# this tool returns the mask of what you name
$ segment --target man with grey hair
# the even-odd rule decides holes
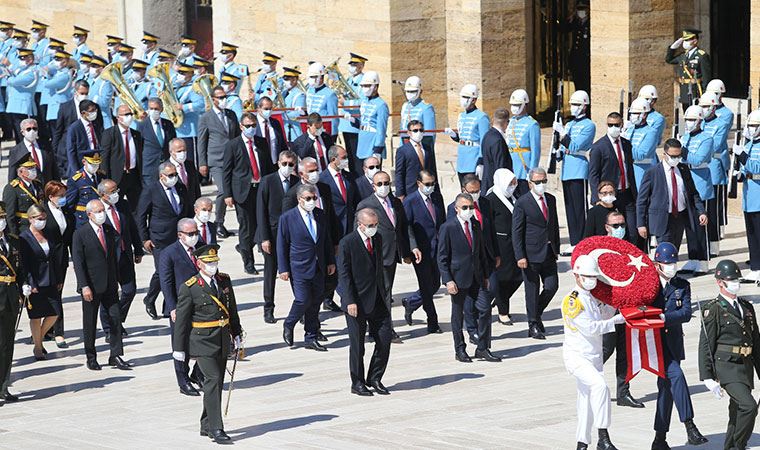
[[[176,131],[174,125],[170,120],[160,117],[164,109],[163,102],[158,97],[151,97],[148,101],[147,117],[137,123],[137,130],[143,138],[143,144],[142,165],[141,172],[143,180],[143,187],[149,187],[158,177],[158,165],[168,157],[169,153],[169,144],[176,136]]]
[[[171,162],[177,170],[179,178],[179,182],[186,186],[189,197],[189,201],[193,202],[201,196],[201,192],[200,177],[194,163],[187,158],[192,153],[188,151],[187,142],[185,138],[173,138],[169,144],[169,157],[168,162]]]
[[[37,165],[38,179],[43,185],[49,181],[59,178],[58,167],[54,157],[48,148],[40,145],[38,124],[36,120],[32,118],[28,118],[21,121],[20,126],[20,130],[23,137],[23,140],[10,149],[9,158],[8,183],[10,183],[16,176],[19,165],[28,158],[34,161]]]
[[[216,244],[217,242],[215,219],[213,209],[214,203],[209,197],[199,197],[194,204],[194,217],[199,233],[199,244]]]
[[[100,145],[102,152],[101,157],[102,161],[101,166],[106,178],[113,180],[117,185],[121,194],[127,201],[132,211],[136,210],[142,186],[142,177],[140,173],[142,164],[143,142],[142,136],[139,131],[131,129],[134,118],[134,114],[128,104],[121,104],[117,109],[117,123],[102,133]]]

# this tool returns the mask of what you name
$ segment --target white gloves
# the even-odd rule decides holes
[[[483,174],[484,165],[477,165],[476,168],[475,173],[478,178],[482,180]]]
[[[185,352],[177,351],[173,351],[172,354],[173,359],[177,360],[178,361],[185,361]]]
[[[613,317],[613,321],[616,325],[623,324],[625,323],[625,319],[624,316],[618,313],[614,316]]]
[[[304,111],[302,107],[301,106],[298,106],[294,107],[294,112],[295,112],[302,116],[303,114],[304,116]]]
[[[721,399],[723,396],[720,384],[716,381],[711,379],[707,379],[703,382],[705,386],[705,387],[713,393],[717,399]]]
[[[660,314],[659,315],[660,321],[661,319],[664,323],[665,319],[665,315],[662,313]]]
[[[30,285],[26,284],[25,283],[22,287],[22,294],[24,297],[28,297],[32,293],[32,289]]]
[[[234,339],[234,349],[237,350],[241,349],[243,346],[243,342],[241,336],[236,336]]]
[[[684,40],[682,39],[684,38],[679,38],[671,44],[670,48],[674,50],[677,49],[682,46]]]
[[[444,133],[453,138],[456,138],[457,134],[457,133],[453,131],[453,129],[447,127],[447,128],[444,129]]]
[[[349,122],[353,120],[353,118],[350,112],[347,111],[343,113],[343,118]]]
[[[553,123],[552,127],[553,131],[557,132],[561,134],[564,134],[564,127],[562,123],[561,118],[560,120],[553,122]]]
[[[623,132],[629,129],[634,127],[633,123],[629,120],[626,120],[624,123],[622,130]]]
[[[740,145],[736,144],[734,144],[732,148],[733,153],[734,155],[739,156],[744,153],[746,151],[744,147]]]

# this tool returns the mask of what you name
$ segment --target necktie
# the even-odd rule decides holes
[[[365,245],[366,243],[366,247],[370,255],[373,255],[373,250],[372,243],[370,238],[366,238]]]
[[[546,204],[543,196],[539,197],[541,205],[542,212],[545,219],[546,220],[548,220],[548,212]]]
[[[383,203],[384,203],[384,208],[387,214],[389,219],[394,227],[395,225],[395,217],[391,207],[392,206],[390,200],[386,197]]]
[[[41,162],[40,161],[37,154],[36,148],[34,144],[35,143],[31,143],[31,154],[34,161],[39,169],[42,170]]]
[[[5,255],[7,254],[7,248],[5,239],[0,239],[0,250],[4,256]]]
[[[218,295],[218,290],[217,286],[213,277],[211,277],[210,281],[210,285],[215,295]]]
[[[675,173],[675,167],[671,167],[671,186],[672,190],[671,207],[671,213],[673,216],[677,216],[679,212],[678,205],[678,192],[677,181]]]
[[[175,198],[173,188],[167,188],[168,194],[172,208],[175,214],[179,214],[179,205],[176,199]]]
[[[434,223],[436,219],[436,215],[429,196],[425,200],[425,205],[433,221]]]
[[[287,179],[283,179],[285,180],[282,180],[283,191],[286,192],[289,190],[290,185],[289,184],[289,180]]]
[[[423,155],[421,144],[417,143],[412,144],[414,145],[418,158],[419,159],[421,168],[423,169],[425,168],[424,157],[424,153]]]
[[[267,143],[270,147],[270,152],[273,162],[276,163],[278,159],[278,154],[276,146],[270,141],[270,129],[268,121],[264,121],[265,137]]]
[[[193,253],[193,248],[188,248],[187,250],[189,258],[190,258],[194,265],[196,265],[197,261],[197,259]]]
[[[127,129],[124,133],[124,139],[125,161],[125,168],[128,172],[132,167],[131,166],[131,155],[129,143],[130,140],[129,135],[129,129]]]
[[[316,230],[315,230],[313,221],[312,214],[310,211],[307,215],[309,227],[309,231],[313,241],[314,241],[316,244],[317,240]]]
[[[107,248],[103,232],[103,229],[101,225],[98,229],[98,237],[101,245],[105,253],[106,251],[107,253]]]
[[[482,214],[480,210],[477,202],[474,202],[475,214],[476,218],[481,225],[483,224],[482,219]]]
[[[177,167],[180,179],[182,182],[186,187],[188,186],[187,179],[187,174],[183,164],[178,164]]]
[[[90,134],[92,149],[96,149],[97,147],[97,140],[94,127],[92,123],[93,122],[88,122],[88,126],[90,131]]]
[[[164,138],[162,128],[160,122],[161,121],[158,121],[154,123],[155,128],[155,132],[159,146],[163,147],[164,143]]]
[[[225,129],[226,131],[227,129],[227,124],[226,119],[224,113],[220,110],[218,114],[218,116]]]
[[[255,153],[253,149],[253,141],[249,139],[247,142],[247,145],[249,156],[252,172],[253,182],[259,182],[260,178],[260,175],[258,167],[258,163],[256,159]]]
[[[338,185],[341,195],[345,204],[346,200],[347,202],[347,194],[344,182],[342,176],[340,172],[337,172],[336,175],[338,181]]]
[[[738,313],[740,318],[744,317],[743,316],[742,311],[737,300],[734,300],[733,305],[736,310]]]
[[[323,148],[320,140],[318,136],[315,140],[315,141],[317,148],[318,157],[320,164],[321,170],[323,171],[326,169],[326,165],[325,161]]]
[[[111,214],[112,223],[113,223],[115,230],[116,228],[117,233],[121,234],[121,228],[119,219],[117,214],[115,208],[111,207],[109,210]]]
[[[208,241],[207,230],[207,226],[204,222],[202,225],[201,223],[201,236],[204,243],[209,243]]]
[[[469,222],[464,222],[463,228],[464,228],[465,235],[469,246],[472,250],[473,245],[473,241],[472,236],[470,231]]]
[[[617,156],[620,174],[620,188],[622,192],[627,188],[626,183],[626,178],[625,169],[622,150],[620,144],[620,139],[616,139]]]

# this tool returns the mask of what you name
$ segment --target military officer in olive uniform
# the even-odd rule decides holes
[[[189,279],[179,288],[174,337],[173,358],[184,362],[186,353],[191,358],[196,358],[204,377],[203,383],[203,412],[201,416],[200,435],[209,437],[219,444],[231,439],[223,430],[221,407],[225,368],[234,338],[235,351],[242,347],[242,331],[239,320],[234,292],[229,275],[217,272],[219,258],[218,253],[219,245],[205,245],[195,250],[193,254],[197,261],[199,273]]]
[[[18,401],[18,397],[9,393],[8,386],[10,382],[10,372],[12,364],[16,321],[19,313],[20,303],[20,285],[18,280],[25,280],[25,276],[21,275],[19,246],[17,237],[6,233],[6,205],[0,201],[0,399],[5,403]]]
[[[590,31],[589,8],[588,0],[579,0],[577,4],[575,14],[564,22],[561,27],[562,31],[571,33],[571,40],[568,64],[576,90],[583,90],[590,93]]]
[[[711,62],[709,55],[698,46],[698,38],[701,31],[696,29],[684,29],[681,36],[668,48],[665,59],[667,63],[675,66],[676,81],[680,84],[680,94],[679,101],[682,105],[684,111],[690,106],[703,94],[708,81],[712,79]],[[684,49],[683,53],[675,54],[680,47]]]
[[[722,389],[729,395],[729,418],[724,445],[724,449],[745,449],[754,427],[758,406],[751,392],[754,386],[754,378],[753,369],[760,377],[760,357],[753,355],[754,348],[760,349],[760,336],[753,306],[749,301],[739,298],[741,271],[733,260],[721,260],[715,269],[715,277],[720,290],[719,296],[702,307],[702,328],[699,341],[699,372],[705,386],[718,398],[722,397]]]
[[[17,236],[29,227],[29,223],[26,212],[31,205],[41,205],[44,193],[42,184],[37,180],[38,170],[35,162],[27,155],[26,160],[18,165],[17,176],[10,184],[6,185],[3,191],[2,199],[6,206],[5,209],[10,218],[7,222],[8,232]]]

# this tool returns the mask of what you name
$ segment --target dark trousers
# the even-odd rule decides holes
[[[136,169],[132,169],[129,173],[124,173],[118,187],[121,195],[126,197],[133,215],[136,214],[135,213],[142,189],[142,178]]]
[[[506,315],[510,314],[510,301],[511,297],[519,288],[523,281],[520,279],[516,280],[502,281],[498,280],[498,273],[493,273],[489,280],[489,286],[495,299],[495,304],[500,315]]]
[[[316,339],[316,335],[319,329],[319,319],[318,314],[321,303],[321,297],[324,291],[324,274],[317,270],[313,279],[292,278],[293,274],[291,274],[291,285],[294,295],[294,299],[288,316],[285,320],[284,326],[292,330],[297,322],[304,316],[305,343],[311,343]]]
[[[266,311],[273,311],[275,306],[274,303],[275,287],[277,275],[277,261],[276,246],[277,228],[270,228],[270,243],[271,253],[269,254],[262,251],[264,259],[264,272],[263,287],[264,309]]]
[[[21,142],[23,138],[21,131],[20,125],[22,121],[30,117],[27,114],[9,113],[8,114],[12,123],[15,136],[15,141],[17,144]]]
[[[618,191],[616,200],[613,205],[625,216],[628,239],[628,241],[640,248],[641,250],[646,252],[647,248],[645,240],[640,238],[636,224],[636,202],[630,188],[629,188],[624,191]]]
[[[616,355],[615,362],[615,369],[617,385],[616,397],[619,399],[629,394],[629,383],[625,382],[627,367],[625,333],[625,324],[615,326],[615,332],[605,333],[603,336],[603,361],[606,362],[614,351]]]
[[[360,312],[356,317],[345,314],[349,339],[349,369],[352,386],[359,386],[363,384],[381,381],[388,363],[392,336],[391,319],[390,314],[385,306],[385,300],[378,294],[373,311],[368,316]],[[365,340],[368,331],[375,344],[366,378],[364,368]]]
[[[665,345],[663,347],[665,371],[667,378],[657,377],[658,394],[657,399],[657,406],[654,424],[654,430],[661,432],[668,432],[670,424],[673,405],[675,403],[681,423],[693,419],[694,415],[688,385],[683,372],[680,366],[680,361],[672,359]]]
[[[56,321],[51,331],[52,331],[53,336],[57,337],[58,336],[63,337],[65,332],[64,321],[64,312],[62,302],[62,291],[56,291],[56,296],[55,300],[58,305],[58,309],[60,312]],[[65,283],[65,271],[66,267],[64,267],[64,272],[63,277],[60,281],[61,285]]]
[[[150,281],[149,286],[143,301],[147,304],[148,303],[156,305],[155,303],[160,292],[160,282],[158,273],[158,269],[161,250],[164,248],[154,247],[152,253],[154,264],[155,269]]]
[[[675,215],[671,214],[668,215],[668,223],[665,234],[656,237],[657,243],[665,242],[669,242],[673,244],[677,250],[680,248],[683,238],[684,231],[688,224],[688,212],[685,210]]]
[[[121,294],[119,298],[118,305],[120,313],[120,321],[119,325],[125,323],[127,316],[133,300],[136,294],[136,283],[134,280],[121,285]],[[100,304],[100,316],[101,326],[105,334],[110,334],[111,323],[108,315],[108,311],[104,304]],[[121,333],[122,326],[117,327],[117,332]]]
[[[558,289],[558,283],[557,264],[553,257],[549,256],[543,263],[529,263],[527,268],[523,270],[523,279],[525,286],[526,308],[529,324],[540,323],[542,314],[555,294]],[[543,283],[543,290],[539,289]]]
[[[204,377],[202,389],[203,391],[203,410],[200,421],[200,427],[201,431],[223,429],[222,412],[221,408],[225,369],[227,356],[220,353],[219,355],[211,357],[197,357],[197,363]]]
[[[239,243],[238,250],[243,257],[244,263],[249,259],[252,263],[254,259],[253,255],[254,235],[257,226],[256,211],[256,198],[258,187],[252,185],[248,195],[244,202],[240,203],[236,203],[235,208],[237,218],[239,226],[238,233],[238,239]]]
[[[746,236],[749,250],[750,270],[760,270],[760,212],[753,212],[749,213],[745,212],[744,214],[746,231]]]
[[[577,180],[568,180],[562,181],[564,202],[566,213],[568,233],[570,241],[570,245],[574,246],[583,239],[583,235],[585,228],[586,215],[588,207],[587,192],[587,182],[584,178]]]
[[[350,171],[354,174],[358,175],[363,173],[363,160],[359,160],[356,155],[358,143],[358,133],[350,132],[342,132],[343,140],[346,148]]]
[[[466,345],[463,333],[464,309],[466,301],[476,302],[480,288],[479,284],[474,281],[469,288],[460,288],[457,294],[451,295],[451,322],[454,345],[454,349],[457,354],[466,350]],[[480,343],[477,348],[480,350]]]
[[[118,299],[118,293],[115,291],[111,293],[99,294],[93,294],[93,300],[89,302],[82,300],[83,320],[83,334],[84,344],[87,361],[96,361],[97,356],[95,343],[98,313],[99,308],[102,303],[108,312],[107,320],[110,320],[110,353],[109,360],[114,357],[123,355],[123,348],[120,325],[121,321]]]
[[[438,269],[437,264],[434,259],[423,257],[421,264],[414,264],[414,268],[418,282],[419,292],[421,299],[421,305],[427,315],[427,323],[428,329],[433,329],[438,327],[438,318],[433,299],[434,295],[440,286],[440,273]],[[420,304],[417,304],[414,309],[419,308]]]
[[[728,190],[728,185],[715,185],[716,192],[719,221],[719,226],[724,226],[728,224],[728,196],[727,198]]]
[[[209,172],[209,177],[211,178],[217,189],[217,194],[214,203],[215,203],[214,208],[217,226],[217,228],[224,225],[224,222],[226,214],[226,204],[223,199],[228,195],[233,195],[224,192],[224,186],[223,182],[224,176],[224,171],[222,167],[218,167],[210,166],[208,170]]]
[[[752,394],[749,385],[742,383],[729,383],[720,385],[730,397],[729,408],[729,418],[724,445],[724,449],[745,449],[748,441],[751,436],[753,431],[758,409],[758,405]]]
[[[395,279],[397,265],[395,263],[389,266],[384,266],[383,269],[384,280],[386,288],[386,298],[384,299],[386,307],[389,312],[391,328],[393,331],[392,312],[392,290]]]
[[[705,201],[706,209],[708,220],[707,230],[709,241],[712,242],[720,241],[720,211],[719,206],[718,190],[716,185],[715,189],[716,195],[713,199]]]
[[[178,386],[182,387],[189,384],[189,359],[186,354],[184,361],[178,361],[177,359],[173,359],[175,375],[177,380]],[[174,351],[174,342],[173,335],[175,328],[175,324],[170,317],[169,321],[172,351]],[[199,360],[196,360],[193,370],[193,377],[196,377],[199,369]]]
[[[688,221],[685,229],[689,260],[707,261],[709,249],[708,232],[707,227],[699,225],[698,218],[694,218],[694,222],[689,226]],[[686,221],[689,220],[687,215]]]
[[[475,338],[478,342],[477,350],[484,350],[490,348],[492,317],[491,313],[493,296],[491,291],[481,286],[475,299],[468,296],[465,299],[463,312],[464,320],[464,325],[470,337]]]
[[[0,394],[7,392],[10,381],[10,375],[13,358],[15,329],[17,316],[18,315],[7,309],[0,313]],[[11,299],[11,301],[19,301],[16,299]]]

